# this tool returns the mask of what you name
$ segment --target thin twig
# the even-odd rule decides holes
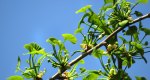
[[[130,23],[126,25],[123,27],[118,27],[118,29],[117,29],[106,38],[101,42],[94,47],[83,53],[69,63],[70,66],[74,65],[76,63],[91,53],[92,53],[93,50],[96,49],[100,48],[101,46],[105,45],[107,40],[111,39],[114,35],[118,33],[122,30],[128,26],[140,21],[147,18],[150,18],[150,13],[145,15],[144,15],[134,20]],[[52,76],[53,77],[48,80],[54,80],[58,77],[60,77],[58,76],[64,72],[61,73],[57,72],[56,74]]]

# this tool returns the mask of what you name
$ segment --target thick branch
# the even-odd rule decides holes
[[[91,53],[93,53],[91,52],[95,49],[98,49],[99,48],[105,44],[107,40],[111,39],[114,35],[118,33],[122,30],[128,26],[140,21],[147,18],[150,18],[150,13],[148,14],[147,14],[138,18],[134,20],[132,20],[134,21],[130,23],[123,27],[118,27],[118,29],[117,29],[112,33],[105,39],[100,43],[98,44],[94,47],[87,51],[88,52],[83,53],[69,63],[70,66],[74,65],[76,63]],[[57,72],[56,74],[52,76],[53,77],[48,80],[53,80],[57,78],[61,73]]]

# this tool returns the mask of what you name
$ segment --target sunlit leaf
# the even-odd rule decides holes
[[[90,23],[94,23],[96,25],[100,25],[100,23],[101,23],[97,14],[93,13],[91,14],[93,15],[89,16],[88,21]]]
[[[85,63],[83,59],[82,58],[79,62],[79,63],[84,64]]]
[[[46,54],[46,53],[42,47],[36,43],[28,43],[30,44],[25,44],[24,47],[25,48],[28,50],[29,50],[29,54],[34,54],[32,55],[37,54]]]
[[[89,74],[82,79],[84,80],[97,80],[100,75],[101,77],[102,72],[99,70],[91,70],[86,72]]]
[[[60,43],[60,41],[58,39],[51,37],[45,41],[53,45],[59,45]]]
[[[85,6],[75,12],[76,14],[86,12],[90,7],[91,9],[91,5],[86,5],[88,6]]]
[[[37,51],[42,49],[42,47],[38,45],[39,44],[32,42],[34,43],[25,44],[24,47],[25,48],[28,50],[29,50],[29,52],[35,51],[36,50]]]
[[[93,56],[97,58],[99,58],[104,54],[104,50],[99,49],[95,49],[92,53]]]
[[[42,54],[42,55],[46,54],[45,50],[43,49],[40,50],[36,51],[38,50],[33,50],[33,51],[29,53],[31,54]]]
[[[113,68],[111,68],[109,72],[110,75],[115,75],[116,74],[116,70]]]
[[[122,58],[123,62],[122,63],[123,66],[127,66],[128,62],[126,58]]]
[[[62,35],[65,41],[66,40],[67,40],[73,43],[74,45],[77,41],[77,40],[75,36],[71,34],[69,34],[65,33],[67,34],[62,34]]]
[[[74,33],[74,34],[78,34],[78,33],[82,32],[83,28],[80,27],[76,29]]]
[[[27,79],[31,78],[36,75],[33,69],[29,69],[29,68],[25,70],[22,75],[26,78],[29,78]]]
[[[113,3],[113,0],[104,0],[105,4],[112,3]]]
[[[143,50],[142,45],[136,42],[131,42],[131,45],[135,46],[137,49]]]
[[[124,20],[120,22],[119,21],[119,26],[122,27],[126,25],[129,21],[128,20]]]
[[[139,3],[144,3],[144,4],[149,2],[147,1],[149,0],[138,0]]]
[[[6,79],[8,80],[24,80],[22,76],[14,75],[15,76],[11,76]]]
[[[145,77],[135,76],[136,80],[147,80]]]
[[[94,73],[92,73],[88,74],[85,78],[84,76],[83,80],[98,80],[96,79],[100,76],[99,75]]]

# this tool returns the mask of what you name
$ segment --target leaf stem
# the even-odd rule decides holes
[[[141,40],[140,43],[142,43],[142,42],[147,35],[145,34]]]

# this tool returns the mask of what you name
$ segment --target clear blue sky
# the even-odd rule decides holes
[[[22,55],[23,53],[28,52],[23,48],[24,44],[32,42],[36,42],[46,49],[48,52],[49,50],[49,46],[47,42],[46,44],[46,40],[50,37],[55,37],[59,39],[63,39],[62,38],[61,34],[66,33],[73,33],[74,29],[78,28],[77,27],[78,22],[83,14],[76,15],[78,14],[75,14],[75,11],[84,6],[89,4],[93,5],[92,7],[97,13],[99,9],[102,6],[103,2],[102,0],[0,0],[0,52],[1,56],[0,59],[0,63],[1,61],[0,68],[0,80],[5,80],[8,76],[13,75],[15,74],[15,70],[17,62],[17,60],[18,54],[23,59],[27,59],[27,57]],[[137,63],[129,70],[128,70],[131,76],[136,75],[140,75],[145,76],[149,79],[150,79],[150,75],[149,77],[150,72],[149,69],[150,65],[149,61],[147,65],[145,65],[144,61],[140,60],[142,61],[137,61]],[[82,66],[86,66],[89,69],[97,69],[102,68],[96,65],[100,63],[95,59],[88,56],[84,61],[88,63]],[[45,74],[44,80],[48,79],[51,76],[58,70],[51,69],[50,65],[45,62],[43,67],[47,67],[50,71]],[[145,5],[141,5],[135,9],[143,12],[145,14],[149,12],[150,12],[150,1],[149,3]],[[69,50],[71,51],[75,49],[78,49],[79,47],[78,45],[74,45],[72,46],[68,45]],[[145,20],[144,23],[149,24],[150,20]],[[26,66],[25,61],[21,63],[23,67]],[[149,55],[147,53],[146,57],[150,61]],[[78,39],[82,39],[80,38],[78,34]],[[91,64],[92,62],[92,65],[88,65]],[[134,1],[136,0],[131,0]]]

